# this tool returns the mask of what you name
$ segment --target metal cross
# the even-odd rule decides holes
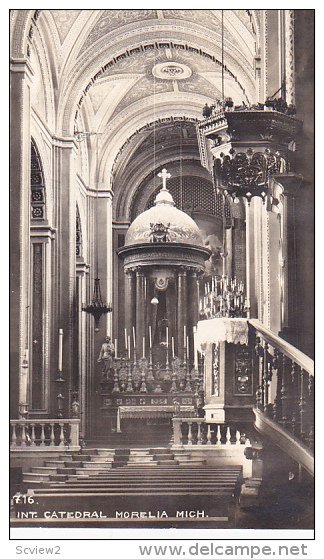
[[[167,170],[165,168],[161,171],[163,172],[158,173],[158,177],[161,178],[163,183],[162,190],[166,190],[166,180],[171,177],[171,174],[167,172]]]

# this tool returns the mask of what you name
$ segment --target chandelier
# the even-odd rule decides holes
[[[209,282],[205,283],[205,290],[203,295],[200,299],[199,305],[199,311],[200,319],[207,319],[225,317],[235,318],[242,317],[246,317],[248,308],[247,305],[247,300],[244,295],[244,284],[235,277],[230,279],[228,276],[223,274],[221,277],[214,276]]]
[[[98,332],[99,330],[99,322],[102,315],[112,311],[112,308],[110,304],[106,305],[102,300],[100,284],[100,280],[98,277],[94,279],[94,287],[92,299],[91,304],[82,307],[82,311],[84,311],[90,314],[94,317],[95,323],[95,331]]]

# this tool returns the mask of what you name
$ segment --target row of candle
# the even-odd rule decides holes
[[[215,276],[211,277],[211,281],[205,283],[205,295],[208,295],[209,293],[213,293],[217,296],[222,294],[223,292],[234,291],[243,294],[244,290],[244,286],[243,282],[237,280],[236,276],[230,280],[228,276],[224,275],[219,279]]]
[[[224,275],[219,279],[216,276],[211,278],[211,282],[205,283],[205,292],[203,296],[200,300],[200,314],[210,318],[221,316],[243,316],[247,305],[244,296],[244,284],[235,277],[231,280],[228,276]]]
[[[187,329],[185,324],[184,327],[184,353],[189,361],[189,337],[187,334]],[[128,354],[128,358],[131,359],[131,338],[127,331],[125,327],[125,348]],[[198,354],[196,348],[196,327],[193,327],[194,343],[194,355],[195,365],[198,364]],[[134,355],[136,351],[136,338],[135,327],[133,326],[132,331],[133,343]],[[152,328],[149,324],[149,350],[152,351]],[[143,336],[142,341],[142,357],[145,358],[146,354],[145,348],[146,340],[145,336]],[[172,358],[175,359],[175,345],[174,338],[172,335],[171,340]],[[167,351],[169,348],[169,328],[170,327],[166,326],[166,345]],[[117,341],[115,338],[115,357],[117,357]]]

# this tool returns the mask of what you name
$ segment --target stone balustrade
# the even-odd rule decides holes
[[[22,420],[10,420],[10,450],[50,450],[55,448],[64,449],[75,449],[80,448],[79,437],[80,419],[26,419]]]
[[[173,423],[173,444],[177,446],[194,446],[207,445],[205,446],[242,445],[249,446],[250,442],[248,438],[235,427],[224,424],[214,424],[206,423],[205,418],[183,418],[175,417],[172,419]]]
[[[259,382],[256,394],[256,409],[268,418],[278,424],[283,429],[291,434],[312,451],[314,447],[314,361],[289,343],[274,334],[256,320],[248,320],[255,332],[255,350],[259,372]]]

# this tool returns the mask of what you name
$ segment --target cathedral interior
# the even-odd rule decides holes
[[[84,526],[84,517],[56,517],[57,503],[71,511],[76,490],[84,496],[86,511],[101,495],[106,520],[92,516],[97,525],[107,525],[127,497],[130,511],[139,498],[143,511],[168,508],[168,526],[184,527],[190,521],[178,512],[189,507],[198,527],[288,528],[313,529],[314,427],[314,290],[313,286],[314,204],[314,10],[211,10],[151,9],[109,10],[13,9],[11,14],[10,103],[11,118],[10,149],[10,350],[12,526]],[[17,498],[16,494],[38,495],[38,518]],[[154,518],[140,517],[148,527],[159,524],[159,512]],[[119,520],[114,526],[125,526],[126,512]]]

